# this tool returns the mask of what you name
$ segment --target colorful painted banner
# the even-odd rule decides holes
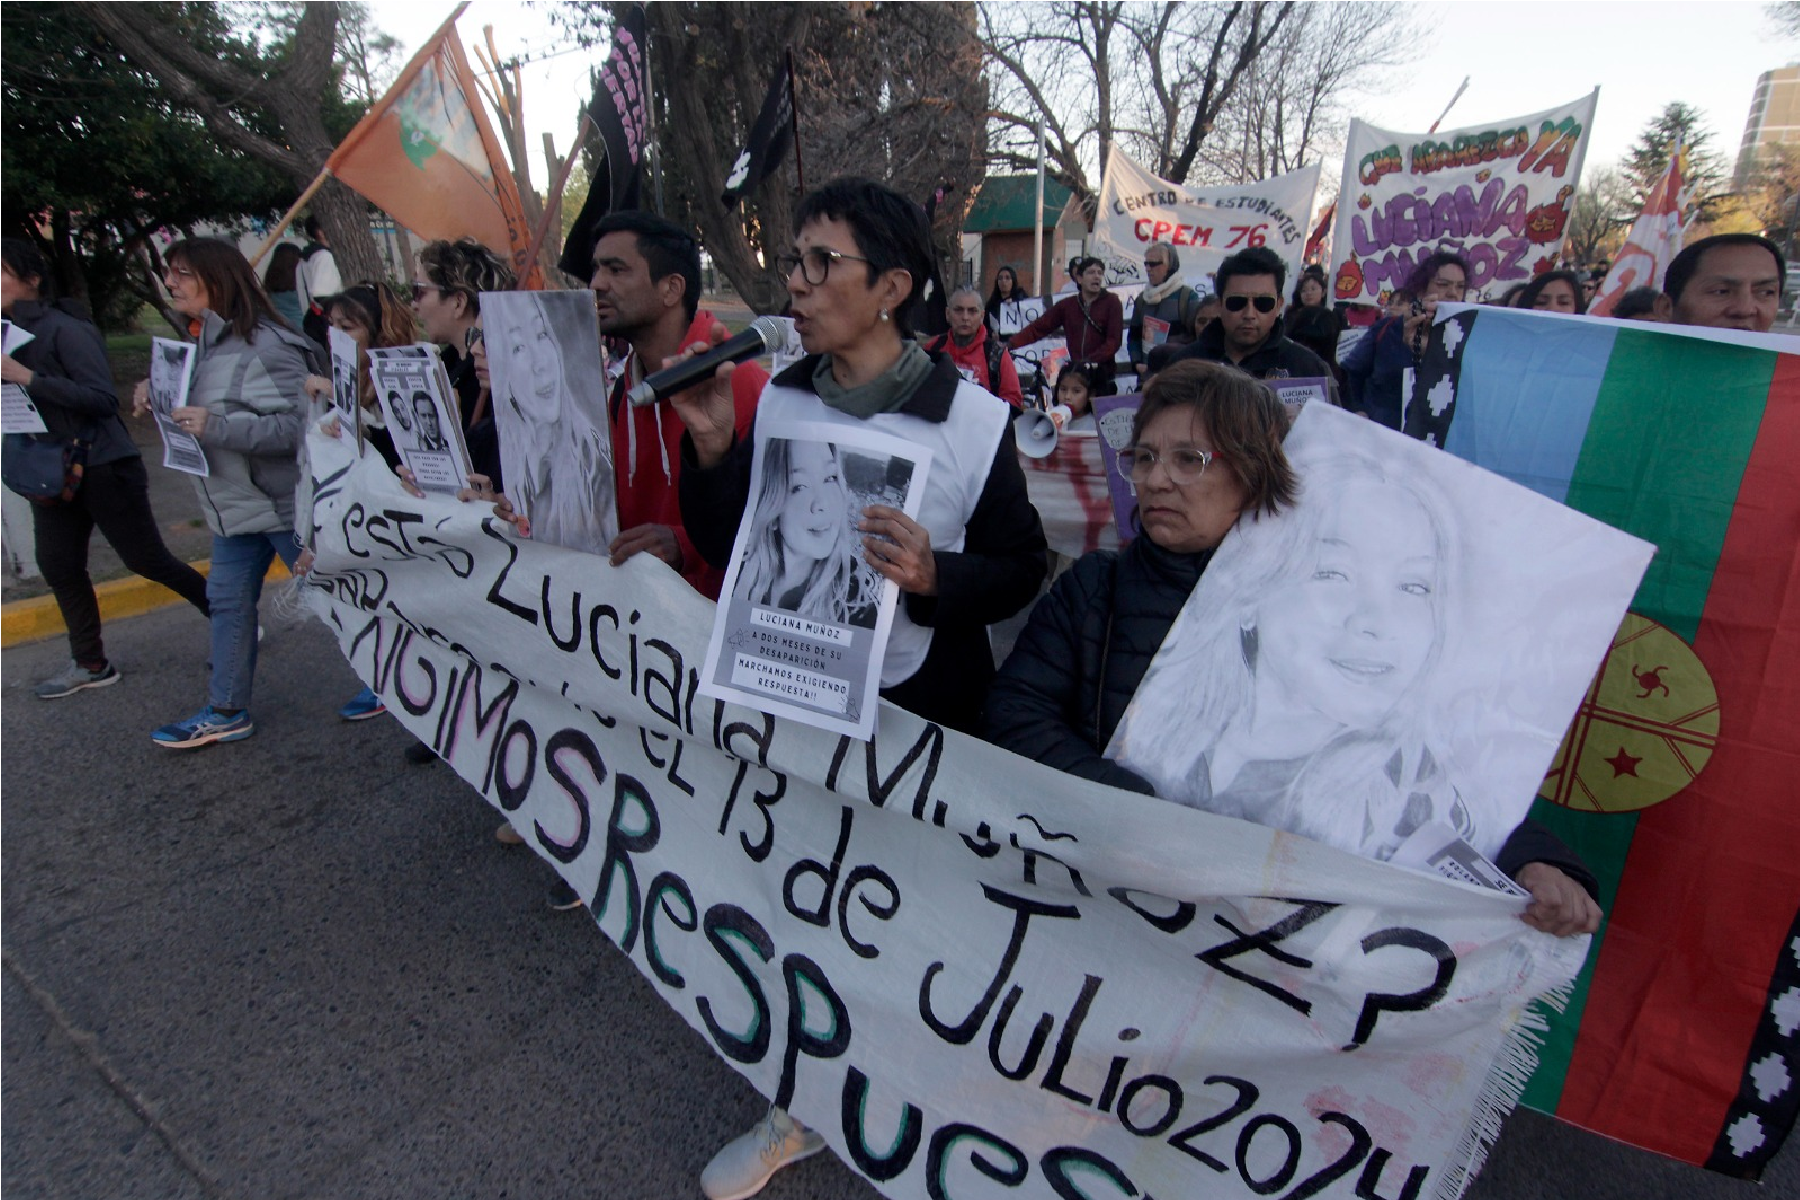
[[[1533,815],[1554,827],[1600,876],[1607,921],[1567,1013],[1560,1017],[1526,1103],[1592,1130],[1731,1175],[1757,1177],[1792,1129],[1800,1103],[1800,817],[1793,797],[1800,764],[1800,490],[1800,344],[1790,338],[1455,305],[1443,308],[1413,395],[1408,424],[1457,454],[1660,547],[1540,793]]]
[[[471,237],[496,250],[509,250],[516,270],[523,275],[531,237],[509,167],[482,105],[452,16],[421,49],[389,90],[339,144],[325,169],[418,235],[427,239]]]
[[[1115,146],[1110,153],[1100,192],[1091,252],[1108,260],[1108,287],[1118,283],[1145,284],[1142,259],[1151,242],[1164,241],[1177,249],[1181,277],[1202,292],[1212,292],[1211,275],[1224,258],[1241,249],[1266,245],[1286,261],[1289,279],[1296,278],[1302,266],[1320,172],[1318,165],[1255,183],[1195,188],[1159,179]]]
[[[374,454],[357,458],[351,439],[312,436],[314,569],[306,593],[356,671],[575,888],[598,924],[673,1008],[755,1087],[803,1121],[886,1196],[914,1200],[966,1194],[1176,1196],[1458,1197],[1530,1070],[1529,999],[1574,977],[1588,939],[1553,939],[1522,924],[1523,900],[1345,854],[1303,839],[1079,780],[885,706],[870,743],[697,695],[713,606],[650,554],[613,568],[605,558],[514,540],[488,506],[408,496]]]
[[[1572,206],[1597,104],[1598,90],[1580,100],[1521,118],[1429,134],[1396,133],[1351,120],[1331,251],[1335,299],[1381,305],[1390,291],[1402,285],[1418,261],[1441,249],[1459,250],[1469,261],[1471,298],[1492,295],[1554,267]]]
[[[1620,297],[1626,292],[1641,286],[1659,287],[1669,264],[1682,248],[1684,237],[1683,215],[1687,199],[1687,188],[1685,180],[1686,154],[1678,151],[1652,191],[1588,310],[1589,316],[1609,317]]]

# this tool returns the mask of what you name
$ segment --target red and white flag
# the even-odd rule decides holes
[[[1588,316],[1610,316],[1617,301],[1626,292],[1641,286],[1659,287],[1664,272],[1675,255],[1682,249],[1684,235],[1683,214],[1688,188],[1685,173],[1685,152],[1678,143],[1669,166],[1650,194],[1641,213],[1588,310]]]

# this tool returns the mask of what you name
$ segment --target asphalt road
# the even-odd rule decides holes
[[[715,1148],[759,1116],[765,1104],[669,1009],[583,913],[551,913],[542,902],[550,873],[526,851],[491,839],[498,815],[442,766],[411,767],[400,756],[407,739],[387,718],[346,726],[332,712],[358,685],[320,625],[274,614],[268,598],[252,740],[183,754],[152,746],[150,728],[193,711],[204,697],[205,626],[185,605],[109,626],[108,647],[126,677],[116,686],[45,704],[28,691],[67,654],[59,641],[7,650],[3,665],[4,829],[0,899],[4,901],[0,1185],[7,1199],[494,1197],[534,1200],[699,1196],[696,1177]],[[1521,1112],[1513,1118],[1471,1196],[1486,1200],[1729,1200],[1800,1195],[1800,1157],[1790,1145],[1761,1191]],[[773,1200],[871,1198],[877,1194],[827,1152],[784,1173],[764,1193]]]

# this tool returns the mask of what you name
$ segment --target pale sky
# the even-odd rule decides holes
[[[1352,113],[1373,124],[1401,132],[1424,132],[1468,74],[1471,84],[1444,124],[1448,128],[1498,121],[1559,105],[1601,87],[1587,168],[1616,163],[1648,120],[1671,101],[1681,100],[1702,111],[1728,171],[1735,159],[1758,74],[1800,60],[1800,40],[1780,37],[1766,19],[1762,3],[1514,0],[1507,2],[1422,3],[1411,6],[1428,33],[1416,66],[1393,73],[1388,86],[1356,102]],[[457,25],[478,71],[472,47],[482,41],[482,25],[492,23],[501,55],[566,51],[523,67],[533,182],[544,188],[540,135],[547,130],[565,155],[575,132],[578,108],[588,95],[587,70],[606,51],[580,52],[552,28],[543,3],[529,7],[515,0],[474,0]],[[409,0],[376,0],[370,6],[378,26],[402,40],[409,56],[450,13],[452,7]],[[1325,164],[1327,176],[1341,169],[1336,161]]]

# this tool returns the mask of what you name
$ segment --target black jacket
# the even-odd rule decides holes
[[[1226,356],[1223,325],[1217,318],[1204,328],[1194,342],[1178,350],[1167,359],[1165,366],[1189,359],[1218,362],[1234,365],[1256,378],[1334,378],[1330,366],[1316,354],[1286,336],[1279,321],[1265,341],[1235,364]]]
[[[966,732],[975,732],[994,668],[986,627],[1016,614],[1032,601],[1045,575],[1047,546],[1039,516],[1030,502],[1011,427],[1007,423],[966,530],[962,552],[936,551],[937,596],[901,595],[911,621],[934,631],[925,661],[913,676],[880,692],[883,698],[921,717]],[[737,530],[748,501],[754,441],[753,435],[736,440],[722,463],[707,470],[699,467],[690,435],[682,434],[679,492],[683,527],[704,560],[721,569],[728,567]],[[928,421],[946,421],[960,377],[948,355],[933,354],[933,371],[898,411]],[[773,380],[774,385],[811,391],[817,357],[809,355]]]
[[[9,319],[35,336],[12,357],[35,375],[27,390],[45,421],[47,434],[63,440],[92,439],[87,460],[92,466],[139,456],[139,451],[120,419],[113,377],[101,333],[93,324],[48,303],[22,300],[15,302]]]
[[[1181,555],[1162,549],[1140,535],[1121,552],[1095,551],[1078,560],[1042,598],[990,689],[982,734],[996,745],[1071,774],[1138,793],[1154,794],[1147,780],[1101,755],[1158,650],[1211,558],[1212,551]],[[1597,882],[1578,857],[1544,826],[1527,819],[1509,836],[1496,862],[1510,877],[1534,860],[1557,866],[1597,898]]]

